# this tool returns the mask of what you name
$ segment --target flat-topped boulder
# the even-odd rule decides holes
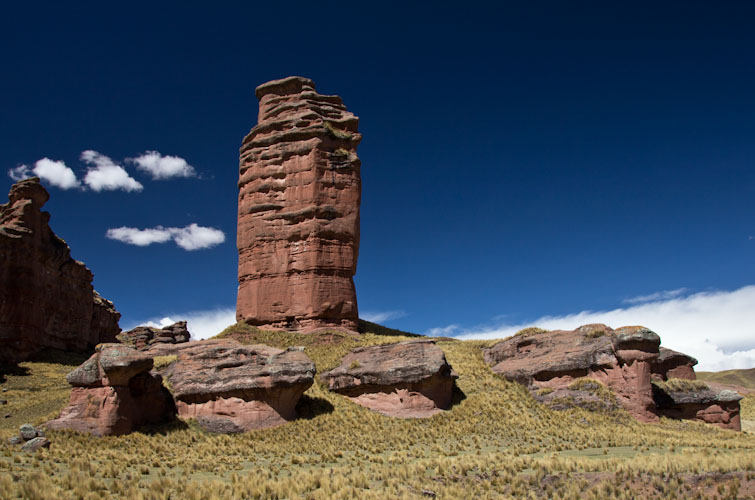
[[[131,330],[122,333],[117,336],[118,340],[123,343],[134,347],[138,349],[143,350],[156,343],[165,343],[172,344],[188,342],[191,337],[186,321],[179,321],[163,328],[159,328],[148,326],[138,326]]]
[[[263,345],[245,345],[233,340],[223,339],[212,339],[178,344],[153,344],[146,352],[152,356],[171,356],[175,358],[161,371],[171,388],[179,416],[185,418],[193,418],[205,429],[213,432],[232,433],[277,426],[296,418],[295,408],[302,394],[312,385],[316,371],[314,364],[301,348],[290,348],[283,350]]]
[[[50,213],[40,211],[49,198],[49,194],[36,177],[20,181],[11,187],[8,204],[0,204],[0,362],[17,362],[25,360],[42,350],[49,349],[90,354],[98,343],[113,342],[120,331],[118,324],[120,316],[111,302],[101,297],[92,287],[93,274],[83,263],[72,258],[69,246],[52,231],[49,225]]]
[[[644,327],[625,327],[615,330],[603,324],[583,325],[572,331],[555,330],[516,335],[497,343],[484,351],[483,356],[494,372],[509,380],[518,382],[528,387],[534,395],[561,408],[567,406],[569,401],[591,400],[589,398],[541,397],[555,391],[568,390],[575,380],[582,378],[592,379],[611,390],[619,404],[640,421],[651,422],[658,420],[652,395],[650,362],[658,356],[660,340],[657,334]]]
[[[660,351],[659,355],[652,363],[652,376],[654,380],[664,381],[673,378],[691,380],[696,380],[696,375],[693,367],[699,362],[694,358],[686,354],[663,347],[660,347]]]
[[[67,379],[72,388],[69,405],[62,411],[59,417],[47,423],[47,427],[54,429],[70,429],[99,436],[126,434],[143,425],[165,421],[175,415],[175,407],[169,393],[163,386],[161,376],[150,372],[153,366],[152,358],[130,347],[119,344],[101,344],[88,360],[67,375]]]
[[[718,391],[699,381],[691,381],[684,379],[668,379],[664,382],[653,382],[653,394],[659,415],[671,418],[696,420],[715,425],[722,428],[741,431],[740,406],[741,395],[733,391],[727,390]]]
[[[420,339],[391,344],[358,348],[345,355],[338,367],[320,375],[321,380],[327,385],[328,389],[343,395],[360,405],[389,416],[411,418],[431,416],[451,407],[456,374],[448,363],[442,350],[431,339]]]

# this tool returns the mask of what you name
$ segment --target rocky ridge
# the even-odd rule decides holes
[[[262,328],[307,331],[322,327],[336,327],[356,331],[358,326],[358,311],[353,277],[356,271],[359,243],[359,209],[361,197],[360,161],[355,151],[362,137],[358,132],[358,118],[347,110],[340,97],[317,94],[313,81],[300,77],[289,77],[260,85],[255,92],[259,102],[258,123],[244,139],[240,151],[237,247],[239,253],[237,319]]]
[[[92,287],[93,274],[84,264],[71,258],[69,246],[49,228],[50,213],[40,211],[50,196],[36,177],[17,182],[11,187],[8,203],[0,205],[0,362],[16,362],[21,361],[46,348],[82,353],[91,353],[96,345],[103,342],[113,342],[120,331],[118,324],[120,316],[111,302],[101,297]]]
[[[180,321],[171,325],[161,328],[146,326],[139,326],[131,330],[124,332],[117,336],[118,340],[122,343],[132,346],[140,350],[146,349],[150,346],[157,343],[163,343],[172,344],[188,342],[191,338],[191,334],[188,330],[186,321]]]

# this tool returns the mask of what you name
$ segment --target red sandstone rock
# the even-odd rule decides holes
[[[484,358],[494,371],[508,379],[527,385],[534,394],[545,389],[567,389],[578,378],[588,378],[596,380],[612,390],[621,406],[640,421],[649,422],[658,420],[652,395],[650,362],[657,356],[660,339],[655,333],[643,327],[625,327],[615,331],[605,325],[585,325],[573,331],[555,331],[510,337],[484,351]]]
[[[428,417],[450,407],[452,400],[454,384],[457,376],[448,363],[443,352],[432,340],[422,339],[392,344],[359,348],[348,353],[337,368],[324,373],[320,377],[327,385],[330,390],[348,397],[356,403],[386,415],[407,418]]]
[[[118,335],[118,340],[123,343],[134,347],[138,349],[143,350],[156,343],[165,343],[172,344],[188,342],[191,337],[191,333],[187,330],[187,321],[180,321],[166,327],[159,329],[154,327],[144,326],[139,326],[133,329]]]
[[[362,137],[358,132],[358,118],[346,110],[340,97],[317,94],[313,81],[300,77],[291,77],[259,85],[255,92],[260,101],[258,123],[244,139],[240,152],[240,164],[237,243],[239,254],[237,320],[265,328],[307,331],[320,327],[339,327],[356,331],[358,326],[358,311],[353,277],[356,271],[359,243],[359,208],[361,196],[360,161],[355,151]]]
[[[696,375],[693,367],[699,362],[695,358],[673,350],[662,347],[660,347],[660,355],[652,362],[652,374],[654,380],[664,381],[670,378],[674,378],[690,380],[696,380]]]
[[[50,196],[36,177],[17,182],[10,190],[8,203],[0,206],[0,362],[18,362],[45,348],[84,353],[91,352],[98,343],[115,341],[115,337],[120,331],[118,324],[120,314],[115,311],[112,302],[103,299],[92,287],[93,274],[84,264],[71,258],[69,246],[54,234],[48,225],[50,214],[40,210]]]
[[[682,391],[674,391],[665,389],[659,385],[653,385],[653,394],[657,407],[658,414],[669,418],[698,420],[726,429],[741,431],[740,404],[741,396],[735,392],[727,390],[721,391],[716,391],[709,388],[704,388]]]
[[[301,396],[314,383],[315,365],[300,348],[290,348],[285,351],[262,345],[243,345],[233,340],[215,339],[181,344],[154,344],[147,352],[151,355],[176,355],[176,360],[165,369],[164,374],[170,384],[180,418],[195,418],[202,427],[210,431],[228,433],[277,426],[296,417],[295,407]]]
[[[104,344],[97,347],[97,352],[67,376],[67,380],[73,386],[69,404],[61,413],[59,417],[47,423],[48,427],[54,429],[70,429],[99,436],[127,434],[143,424],[160,422],[175,415],[175,407],[169,393],[162,385],[162,378],[158,375],[150,373],[153,363],[152,358],[140,353],[133,348],[117,344]]]

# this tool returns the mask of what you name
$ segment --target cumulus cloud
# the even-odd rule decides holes
[[[369,311],[360,313],[361,319],[371,322],[376,323],[380,323],[404,317],[406,316],[406,312],[399,310],[392,310],[390,311],[381,311],[383,312]]]
[[[235,308],[220,308],[216,309],[174,314],[161,318],[153,318],[147,321],[131,325],[127,330],[139,325],[143,325],[161,328],[183,320],[187,321],[187,327],[193,340],[205,339],[217,335],[227,327],[236,323],[236,313]]]
[[[209,227],[204,227],[193,223],[183,228],[157,226],[153,228],[141,229],[123,226],[123,227],[108,229],[106,233],[107,238],[138,246],[146,246],[156,243],[163,243],[172,240],[180,247],[189,251],[210,248],[225,242],[225,235],[223,231]]]
[[[196,177],[196,170],[184,159],[176,156],[167,155],[163,157],[158,151],[148,151],[137,157],[126,160],[136,165],[138,169],[150,174],[153,180],[161,180],[179,177]]]
[[[117,164],[109,157],[92,150],[87,150],[81,153],[81,160],[90,165],[88,170],[83,180],[86,185],[95,191],[104,191],[123,190],[128,192],[137,191],[142,191],[143,185],[131,177],[123,167]]]
[[[63,161],[55,161],[48,158],[43,158],[35,162],[34,168],[31,168],[27,165],[21,165],[8,171],[8,175],[16,182],[29,177],[36,176],[53,186],[63,189],[79,188],[82,185],[71,168],[67,167]]]
[[[488,327],[474,328],[462,328],[456,325],[430,330],[428,334],[437,335],[436,330],[465,339],[481,339],[504,338],[527,326],[537,326],[548,329],[572,329],[587,323],[604,323],[613,327],[632,325],[645,325],[661,335],[663,346],[690,354],[699,360],[698,370],[707,371],[755,367],[755,286],[751,285],[732,291],[704,292],[664,299],[646,301],[633,305],[608,311],[587,311],[561,316],[544,316],[528,323],[516,324],[500,324]]]

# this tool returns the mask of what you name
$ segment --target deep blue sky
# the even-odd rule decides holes
[[[665,290],[732,290],[755,282],[755,5],[750,2],[594,2],[495,2],[493,7],[468,2],[415,6],[398,3],[263,2],[79,3],[5,4],[0,20],[0,159],[2,192],[13,183],[4,171],[46,157],[63,161],[81,177],[86,170],[77,157],[90,148],[119,161],[151,149],[185,158],[203,177],[156,182],[126,166],[145,188],[139,193],[50,189],[51,226],[95,274],[95,287],[123,313],[122,326],[168,314],[235,306],[237,257],[235,245],[238,146],[256,120],[255,85],[294,74],[313,78],[320,92],[338,94],[360,119],[363,190],[361,245],[356,284],[361,312],[404,311],[388,325],[419,332],[455,323],[469,328],[501,320],[524,323],[541,316],[620,307],[625,299]],[[189,252],[170,244],[135,247],[103,237],[111,227],[184,226],[192,222],[224,230],[227,242],[214,248]]]

